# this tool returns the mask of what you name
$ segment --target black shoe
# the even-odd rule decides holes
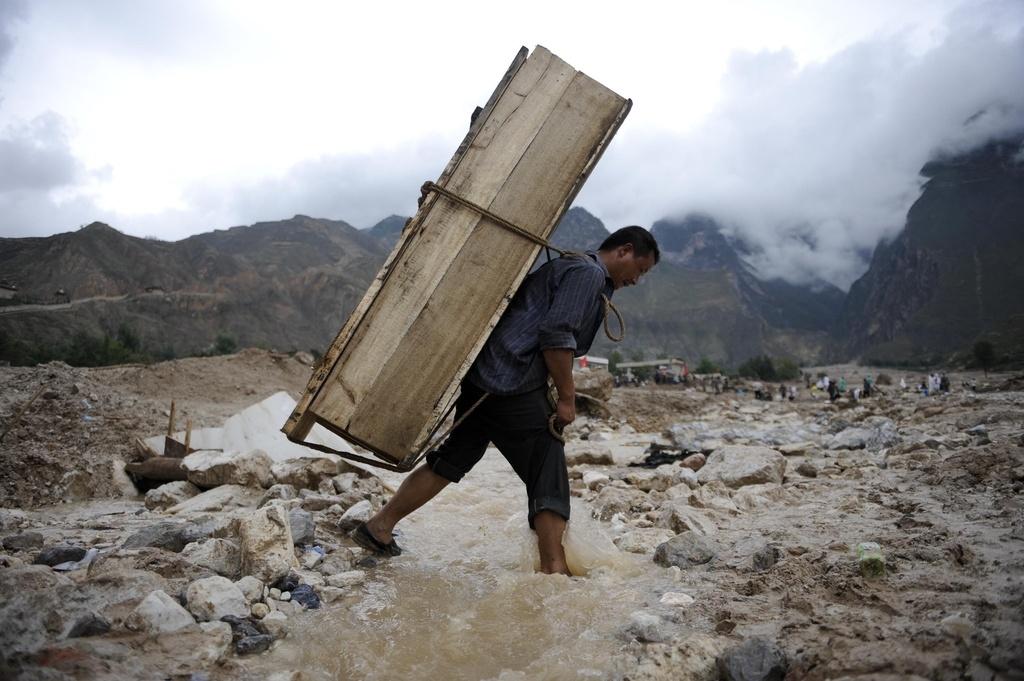
[[[359,546],[374,554],[389,557],[395,557],[401,555],[402,550],[393,539],[387,543],[383,543],[376,539],[370,531],[366,523],[361,523],[357,528],[350,533],[350,538]]]

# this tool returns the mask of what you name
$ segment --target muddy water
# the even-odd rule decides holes
[[[337,601],[314,614],[294,619],[290,636],[260,661],[260,669],[300,670],[311,679],[596,679],[608,677],[624,644],[619,634],[632,612],[657,603],[659,595],[672,587],[668,573],[649,561],[617,551],[583,505],[575,506],[566,543],[570,566],[590,572],[581,578],[535,574],[536,549],[534,535],[526,528],[524,488],[499,453],[491,451],[459,485],[451,485],[432,502],[399,525],[405,554],[369,572],[366,585],[347,600]]]

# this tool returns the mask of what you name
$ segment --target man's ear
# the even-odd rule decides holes
[[[620,248],[618,249],[620,257],[624,257],[634,252],[633,244],[628,242],[618,247]]]

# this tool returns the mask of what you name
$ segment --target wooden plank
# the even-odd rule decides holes
[[[313,411],[348,430],[353,415],[395,352],[402,338],[423,310],[433,291],[444,276],[481,219],[479,215],[447,201],[433,204],[423,222],[415,247],[409,249],[388,285],[379,291],[377,313],[360,325],[328,380],[336,382],[341,389],[321,393],[312,405]],[[544,49],[537,49],[517,73],[505,94],[498,102],[448,183],[448,187],[468,200],[488,205],[529,148],[543,123],[550,115],[575,74],[574,69]]]
[[[417,234],[417,224],[435,199],[431,198],[406,227],[384,265],[359,303],[350,315],[312,373],[305,392],[282,428],[283,432],[291,439],[301,441],[309,432],[317,420],[316,414],[310,410],[311,404],[322,387],[344,348],[350,340],[354,330],[370,310],[378,292],[396,263]],[[437,183],[443,185],[458,166],[473,140],[480,131],[494,107],[528,57],[527,48],[522,46],[481,112],[439,178]],[[332,424],[324,423],[335,432],[339,429]]]
[[[358,437],[375,440],[375,445],[401,459],[411,455],[432,425],[433,408],[475,345],[483,328],[502,302],[512,297],[509,283],[518,281],[535,256],[539,246],[484,219],[461,248],[442,280],[438,282],[414,324],[403,334],[395,354],[404,360],[384,364],[377,380],[365,391],[346,429]],[[595,146],[622,108],[622,98],[579,73],[558,101],[538,133],[488,208],[545,239],[566,194],[574,187],[577,176],[584,170]],[[472,304],[467,304],[467,282],[473,282]],[[410,377],[409,367],[417,367]]]
[[[315,421],[374,452],[380,457],[396,463],[410,461],[438,427],[464,375],[535,259],[539,246],[492,223],[477,212],[432,194],[406,229],[381,272],[332,345],[284,430],[292,439],[302,439]],[[539,46],[527,60],[511,67],[437,183],[545,239],[552,232],[629,110],[630,103]]]

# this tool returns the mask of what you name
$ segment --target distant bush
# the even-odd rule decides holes
[[[973,348],[973,354],[977,364],[982,367],[986,375],[989,369],[995,363],[995,352],[993,344],[987,341],[978,341]]]
[[[876,379],[876,385],[884,385],[888,386],[893,384],[893,378],[888,374],[884,373],[880,373]]]
[[[738,374],[743,377],[754,378],[765,381],[790,380],[800,377],[799,367],[792,360],[781,358],[774,361],[766,354],[749,359],[738,367]]]
[[[714,362],[704,356],[694,372],[698,374],[711,374],[720,373],[720,369]]]
[[[233,336],[221,333],[217,335],[213,348],[213,354],[219,355],[234,354],[237,350],[237,342]]]

